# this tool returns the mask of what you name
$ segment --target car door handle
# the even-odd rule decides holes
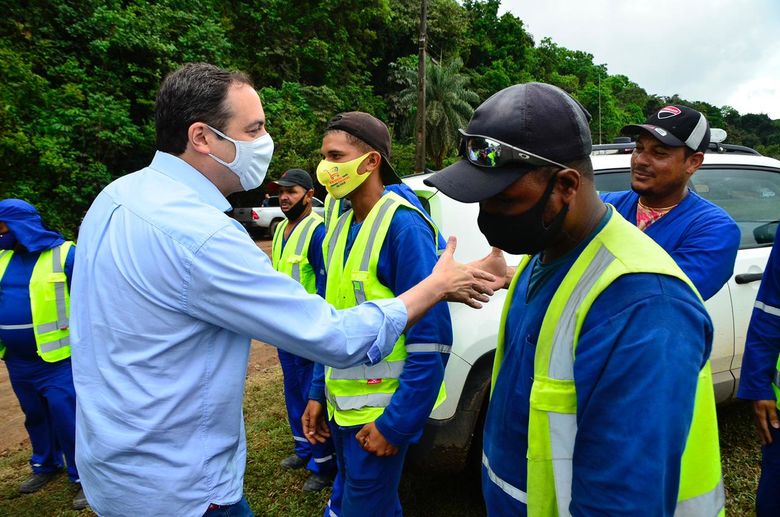
[[[739,274],[735,276],[735,282],[738,284],[745,284],[762,280],[763,272],[759,273],[747,273]]]

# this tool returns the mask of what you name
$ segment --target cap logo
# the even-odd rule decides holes
[[[657,119],[661,120],[673,117],[681,114],[683,112],[675,106],[666,106],[660,110],[657,114]]]
[[[666,136],[667,135],[667,131],[659,127],[654,127],[653,130],[662,136]]]

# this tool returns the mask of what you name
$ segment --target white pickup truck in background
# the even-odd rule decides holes
[[[240,208],[233,208],[233,217],[243,225],[254,239],[265,235],[272,237],[278,224],[286,218],[280,207],[278,196],[273,196],[268,199],[267,206]],[[324,215],[324,206],[322,201],[313,197],[312,202],[314,211],[321,215]]]
[[[737,221],[742,235],[733,275],[726,285],[705,304],[714,322],[714,339],[711,356],[716,399],[719,403],[734,399],[738,385],[747,329],[760,280],[776,234],[780,215],[780,161],[759,155],[754,150],[723,145],[706,154],[703,165],[692,178],[689,188],[723,208]],[[500,317],[507,290],[501,290],[479,311],[460,304],[450,304],[454,341],[445,372],[446,401],[431,413],[422,441],[410,451],[408,464],[428,470],[456,471],[473,461],[479,463],[481,456],[481,438]],[[458,240],[455,259],[465,263],[481,258],[491,250],[477,226],[478,204],[462,204],[423,184],[426,174],[403,179],[417,194],[444,236],[455,235]],[[622,145],[595,146],[593,160],[596,188],[604,192],[630,189],[629,167],[633,143]],[[508,264],[515,265],[520,257],[506,255]]]

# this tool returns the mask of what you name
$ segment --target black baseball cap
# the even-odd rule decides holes
[[[335,116],[328,122],[326,130],[342,130],[359,139],[378,152],[382,159],[380,170],[382,180],[385,185],[402,183],[389,161],[391,156],[391,138],[387,126],[377,118],[365,112],[354,111],[341,113]]]
[[[300,186],[306,189],[307,191],[313,188],[313,181],[309,173],[302,169],[296,169],[288,169],[279,179],[272,183],[285,187]]]
[[[487,137],[561,164],[588,156],[593,148],[589,125],[591,116],[581,104],[558,87],[543,83],[525,83],[511,86],[500,91],[489,98],[477,108],[463,134]],[[516,162],[495,168],[485,168],[476,166],[463,157],[458,161],[424,180],[427,185],[435,187],[451,198],[467,203],[478,202],[498,194],[526,173],[540,166],[536,164]]]
[[[648,118],[644,124],[628,125],[621,129],[621,134],[634,137],[642,133],[646,133],[668,146],[675,147],[685,146],[694,151],[705,152],[709,145],[710,139],[710,126],[705,116],[697,110],[684,106],[670,105],[662,108]]]

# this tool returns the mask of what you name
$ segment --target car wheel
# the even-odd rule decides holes
[[[272,239],[275,234],[276,229],[282,220],[283,219],[276,219],[271,222],[271,223],[269,227],[269,235]]]

